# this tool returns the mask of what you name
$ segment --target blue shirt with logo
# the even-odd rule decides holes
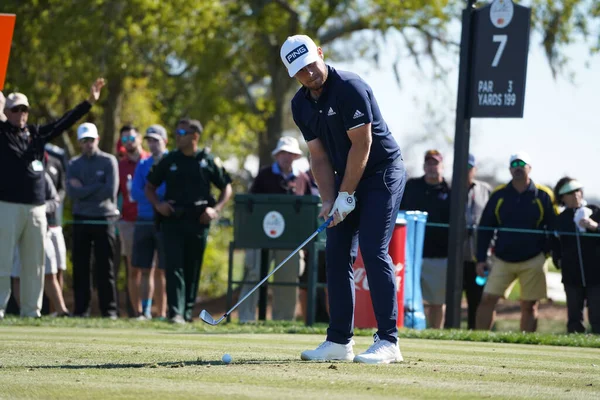
[[[369,156],[363,177],[366,177],[388,166],[401,155],[400,149],[383,118],[370,86],[357,75],[351,72],[339,71],[328,65],[328,75],[321,96],[316,100],[311,97],[308,89],[304,87],[300,88],[292,100],[292,111],[294,120],[307,142],[319,138],[325,147],[334,170],[340,177],[344,176],[349,151],[352,143],[346,132],[371,122],[372,142]]]

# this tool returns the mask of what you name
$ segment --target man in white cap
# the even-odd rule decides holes
[[[274,194],[311,195],[311,184],[310,179],[306,173],[299,170],[293,162],[303,155],[296,138],[289,136],[284,136],[279,139],[276,148],[271,152],[276,162],[262,168],[255,179],[250,189],[250,193],[257,194]],[[273,297],[272,316],[273,320],[294,320],[295,312],[298,293],[296,287],[273,286]],[[274,274],[274,282],[296,282],[303,268],[303,261],[302,254],[298,253],[288,261],[288,265]],[[246,255],[246,281],[260,281],[260,250],[247,250]],[[240,305],[239,315],[241,322],[247,322],[254,321],[255,317],[258,298],[256,294]],[[270,254],[276,266],[290,254],[288,250],[272,250]],[[253,284],[244,284],[241,290],[242,297],[253,288]]]
[[[315,349],[303,352],[300,357],[305,360],[353,360],[357,362],[375,364],[403,361],[397,338],[398,306],[397,302],[395,268],[389,255],[389,245],[405,185],[405,171],[400,149],[382,116],[371,87],[355,73],[338,70],[324,63],[322,50],[307,35],[296,35],[287,38],[281,48],[280,55],[290,77],[294,77],[302,86],[295,95],[291,104],[294,121],[302,133],[310,151],[312,171],[317,182],[323,202],[320,217],[334,217],[327,231],[326,257],[330,321],[326,341]],[[364,353],[354,356],[353,345],[354,283],[352,268],[357,255],[359,242],[369,281],[373,306],[378,326],[373,345]]]
[[[117,159],[112,155],[98,149],[99,136],[96,126],[91,123],[83,123],[78,127],[77,136],[81,150],[81,155],[72,159],[67,167],[67,193],[73,200],[73,218],[75,222],[73,229],[73,285],[75,301],[74,316],[89,317],[91,294],[91,252],[93,247],[94,255],[95,285],[98,291],[99,305],[102,316],[114,319],[118,316],[115,278],[116,224],[118,220],[117,195],[119,181]]]
[[[104,79],[99,79],[92,85],[90,95],[87,100],[81,103],[58,120],[45,125],[28,124],[30,106],[27,97],[21,93],[12,93],[7,96],[3,109],[8,120],[0,122],[0,170],[5,171],[0,189],[0,219],[2,223],[0,230],[0,319],[2,318],[10,292],[10,270],[12,266],[14,252],[19,248],[21,259],[21,316],[39,317],[41,308],[44,271],[44,241],[47,226],[45,204],[45,170],[43,162],[45,144],[61,134],[86,114],[98,99],[104,83]]]
[[[556,214],[553,191],[546,186],[534,183],[529,176],[531,172],[531,158],[527,153],[520,151],[510,156],[509,162],[510,172],[513,178],[508,184],[497,187],[491,195],[483,211],[477,233],[477,274],[483,278],[489,269],[489,275],[480,304],[477,311],[476,329],[490,330],[493,324],[495,307],[500,297],[507,298],[515,282],[519,278],[521,290],[521,316],[520,331],[533,332],[537,330],[537,309],[539,300],[547,297],[547,289],[544,267],[546,259],[545,253],[549,252],[549,237],[544,233],[554,229]],[[488,250],[495,228],[497,231],[491,265],[487,265]],[[538,233],[527,232],[538,229]],[[521,229],[526,232],[517,232]]]

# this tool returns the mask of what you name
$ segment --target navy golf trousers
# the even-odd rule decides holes
[[[403,161],[399,159],[385,169],[362,179],[356,191],[357,206],[341,223],[332,228],[327,229],[326,256],[327,264],[327,282],[330,311],[330,322],[327,334],[327,340],[341,344],[348,344],[353,335],[355,291],[353,265],[357,255],[359,242],[369,284],[371,297],[378,326],[377,333],[380,339],[397,343],[397,326],[398,308],[395,283],[395,270],[388,250],[405,185],[406,175]]]

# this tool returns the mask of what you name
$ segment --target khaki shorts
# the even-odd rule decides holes
[[[504,261],[496,257],[492,257],[492,267],[485,288],[483,292],[507,298],[517,280],[519,278],[521,294],[521,300],[532,301],[547,298],[546,271],[545,256],[541,253],[536,256],[528,260],[514,263]]]
[[[446,288],[446,281],[448,260],[445,258],[423,258],[421,276],[421,283],[423,300],[431,305],[441,305],[445,304]]]
[[[134,234],[135,222],[120,220],[118,226],[119,234],[121,242],[121,255],[127,257],[130,263],[131,262],[133,251],[133,240]]]

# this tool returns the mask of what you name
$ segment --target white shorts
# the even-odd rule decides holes
[[[45,260],[45,275],[57,274],[58,270],[58,261],[59,257],[55,249],[55,245],[53,239],[54,234],[48,230],[44,240]],[[21,270],[20,251],[18,247],[14,253],[13,263],[11,273],[11,277],[16,278],[20,278]],[[64,237],[62,238],[63,250],[67,253],[64,244]],[[66,258],[62,255],[65,264],[65,268],[62,270],[66,270]],[[62,237],[62,227],[59,235]]]
[[[64,240],[63,230],[61,226],[49,227],[50,235],[55,254],[57,267],[58,270],[66,271],[67,267],[67,259],[65,239]]]

